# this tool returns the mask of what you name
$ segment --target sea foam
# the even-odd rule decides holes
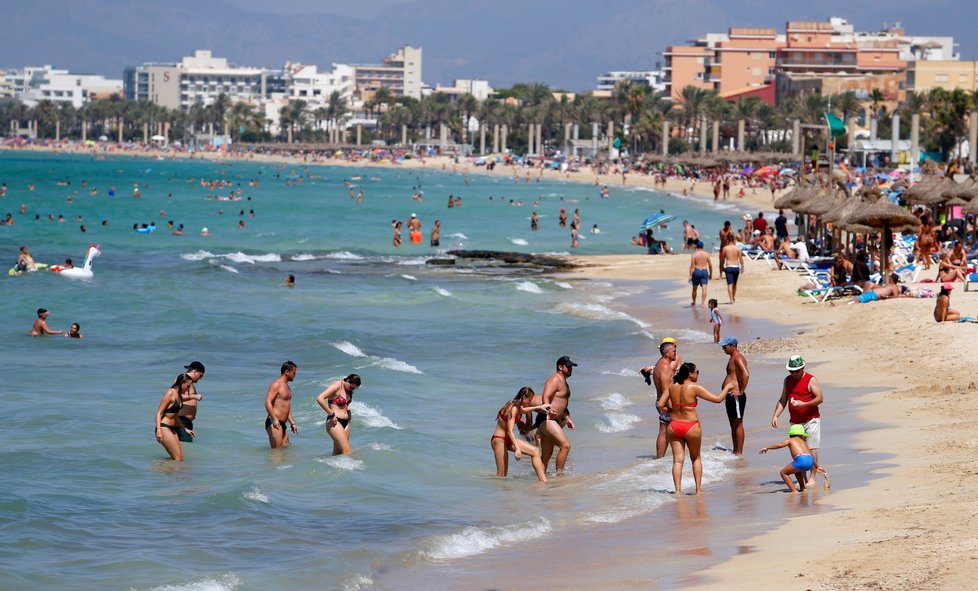
[[[524,281],[516,284],[516,289],[520,291],[531,293],[539,294],[544,292],[539,285],[531,281]]]
[[[207,578],[184,584],[172,585],[164,585],[155,587],[150,591],[232,591],[241,585],[241,580],[234,574],[230,572],[214,578]]]
[[[504,545],[528,542],[541,537],[552,531],[552,523],[541,517],[527,523],[523,522],[513,525],[490,527],[468,527],[458,533],[434,538],[430,542],[423,544],[419,553],[422,558],[432,561],[443,561],[464,558],[481,554]]]

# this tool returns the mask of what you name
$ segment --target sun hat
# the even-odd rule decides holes
[[[753,233],[754,236],[757,236],[761,234],[761,231],[759,230],[754,230]]]
[[[734,337],[725,337],[719,341],[719,345],[722,347],[730,345],[737,346],[739,341]]]
[[[793,371],[803,369],[806,365],[805,361],[801,355],[795,355],[790,357],[786,365],[786,370]]]
[[[788,432],[788,436],[798,436],[807,437],[807,434],[803,425],[799,424],[794,424],[790,426]]]
[[[746,213],[742,216],[742,220],[747,221],[753,220],[751,214],[747,213]]]

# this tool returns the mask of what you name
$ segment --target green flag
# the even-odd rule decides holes
[[[615,149],[619,149],[621,147],[622,143],[621,137],[617,136],[616,136],[612,143],[612,145]]]
[[[829,112],[825,112],[824,114],[829,130],[831,137],[834,138],[847,133],[845,123],[835,115]]]

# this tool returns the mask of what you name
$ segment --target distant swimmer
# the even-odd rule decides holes
[[[183,456],[179,433],[182,429],[178,420],[178,413],[182,409],[184,396],[189,393],[189,389],[192,382],[188,374],[179,374],[171,386],[163,395],[153,420],[156,440],[161,444],[173,460],[183,461]],[[188,435],[193,436],[194,434],[191,430]]]
[[[290,425],[292,433],[299,434],[291,409],[292,392],[289,383],[294,380],[297,370],[297,365],[291,361],[286,361],[281,367],[281,374],[269,386],[265,400],[265,408],[267,415],[265,422],[265,428],[268,436],[270,447],[275,449],[289,446],[289,435],[286,425]]]
[[[539,227],[539,221],[537,212],[533,211],[531,215],[530,221],[531,231],[537,231]]]
[[[84,338],[80,331],[80,325],[77,323],[71,323],[69,330],[66,334],[65,332],[65,337],[71,338],[82,339]]]
[[[544,404],[531,405],[531,401],[535,394],[531,387],[525,386],[519,390],[514,398],[508,401],[497,413],[495,430],[490,439],[490,444],[494,454],[497,471],[496,476],[501,478],[508,476],[509,459],[508,452],[513,452],[515,458],[518,462],[524,454],[530,456],[533,467],[540,482],[547,482],[546,471],[541,458],[541,450],[534,445],[522,439],[515,434],[514,429],[518,423],[522,428],[523,414],[535,411],[541,411],[545,413],[551,408]]]
[[[430,246],[435,247],[440,246],[440,220],[436,220],[432,228],[430,238]]]
[[[316,401],[327,414],[326,430],[333,442],[332,456],[351,453],[350,438],[350,431],[351,415],[350,406],[353,400],[353,394],[362,384],[360,376],[356,374],[351,374],[341,380],[334,381],[316,397]]]
[[[408,222],[409,237],[412,243],[420,244],[422,241],[422,235],[421,222],[413,212]]]
[[[283,287],[294,288],[295,286],[295,278],[294,274],[289,274],[287,277],[286,282],[282,284]]]
[[[34,322],[31,330],[29,334],[34,337],[49,334],[64,334],[64,330],[51,330],[48,326],[46,321],[50,314],[48,310],[44,308],[38,308],[36,312],[37,318]]]

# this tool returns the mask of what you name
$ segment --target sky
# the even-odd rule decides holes
[[[423,82],[450,85],[454,79],[486,79],[497,89],[519,82],[543,82],[558,90],[583,91],[594,89],[598,75],[611,70],[654,69],[665,47],[683,43],[710,32],[725,32],[731,26],[775,27],[782,34],[787,20],[827,20],[831,15],[848,19],[859,30],[879,30],[884,22],[901,22],[908,35],[954,36],[962,59],[978,61],[978,37],[973,31],[978,19],[978,3],[973,0],[872,0],[799,3],[771,0],[500,0],[478,2],[461,0],[0,0],[5,32],[0,37],[0,69],[49,64],[76,72],[122,78],[123,68],[147,62],[174,62],[198,49],[208,49],[238,65],[280,68],[288,60],[329,68],[331,63],[376,63],[404,44],[423,47]]]

